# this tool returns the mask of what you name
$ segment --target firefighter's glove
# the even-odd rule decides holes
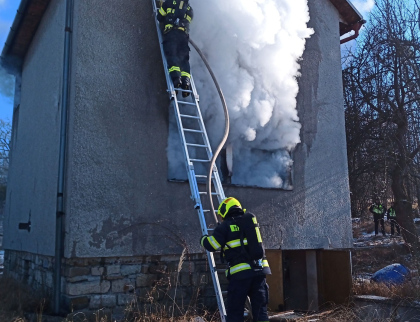
[[[200,242],[201,246],[205,247],[204,246],[203,244],[204,240],[209,236],[207,235],[203,235],[201,238]]]

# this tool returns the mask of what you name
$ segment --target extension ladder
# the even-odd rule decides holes
[[[194,202],[194,208],[198,213],[202,234],[207,235],[209,230],[214,230],[207,227],[205,212],[210,214],[211,210],[203,209],[203,205],[201,199],[201,195],[208,195],[207,191],[200,191],[198,183],[206,180],[208,175],[207,170],[213,155],[199,106],[199,99],[192,75],[191,76],[191,90],[175,89],[169,74],[167,63],[164,53],[162,43],[162,35],[158,21],[156,17],[159,8],[157,7],[156,0],[152,0],[158,36],[167,85],[168,91],[175,113],[179,133],[183,148],[185,162],[191,193],[191,197]],[[207,251],[208,262],[222,322],[226,322],[226,312],[213,253]],[[224,200],[225,196],[218,171],[215,165],[212,171],[212,184],[214,187],[211,198],[217,197],[218,204]],[[189,97],[179,101],[177,97],[177,92],[186,92],[191,93]]]

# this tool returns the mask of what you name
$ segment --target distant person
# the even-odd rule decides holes
[[[375,235],[376,237],[378,234],[378,228],[379,222],[381,225],[381,231],[383,236],[385,236],[384,221],[384,217],[386,209],[380,202],[379,198],[376,197],[374,202],[369,209],[370,212],[374,215]]]
[[[163,34],[163,41],[162,43],[168,66],[169,73],[175,88],[181,88],[185,90],[190,90],[191,86],[190,77],[189,53],[190,49],[188,44],[189,40],[189,34],[190,24],[193,18],[193,9],[189,4],[189,0],[166,0],[162,5],[158,12],[157,17],[158,21],[164,25]],[[185,97],[189,96],[189,92],[183,92],[181,96]]]
[[[231,322],[244,321],[244,309],[247,296],[249,296],[251,302],[253,321],[268,322],[267,304],[268,302],[268,287],[266,283],[266,274],[271,274],[267,259],[265,257],[265,252],[259,228],[256,217],[251,213],[245,211],[237,199],[230,197],[224,200],[219,206],[217,214],[222,219],[222,223],[215,228],[212,236],[204,235],[201,239],[201,245],[211,252],[221,250],[222,256],[227,262],[229,267],[226,271],[226,275],[229,281],[227,299],[227,322]]]
[[[390,223],[391,227],[391,236],[394,236],[394,227],[395,225],[398,235],[400,235],[400,227],[397,221],[397,216],[394,206],[395,208],[395,204],[394,201],[391,205],[391,206],[387,211],[387,219]]]

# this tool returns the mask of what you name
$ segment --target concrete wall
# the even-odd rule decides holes
[[[75,101],[70,116],[71,120],[68,161],[66,257],[119,256],[180,253],[186,245],[191,252],[199,252],[198,242],[200,234],[197,216],[193,208],[187,183],[168,183],[166,150],[168,131],[168,111],[169,101],[165,92],[166,87],[150,2],[146,1],[140,6],[139,2],[119,4],[112,0],[76,1],[73,70],[75,85]],[[300,249],[309,248],[351,248],[350,209],[345,139],[338,26],[338,13],[328,0],[310,4],[311,18],[310,24],[315,30],[315,34],[308,42],[303,61],[298,107],[302,125],[302,143],[294,153],[294,192],[249,188],[226,187],[226,194],[237,196],[245,207],[258,215],[268,248]]]
[[[188,184],[167,182],[167,163],[168,113],[169,103],[152,11],[152,1],[76,0],[73,38],[71,106],[69,113],[66,195],[65,257],[102,257],[144,255],[180,254],[185,246],[191,253],[202,251],[199,245],[200,230],[197,215],[193,208]],[[299,80],[298,110],[302,125],[301,142],[294,153],[294,191],[287,191],[226,186],[226,195],[236,196],[248,210],[257,214],[268,249],[350,248],[351,244],[350,206],[346,155],[338,25],[338,13],[328,0],[309,2],[311,17],[310,25],[316,33],[308,40],[302,63],[302,76]],[[59,102],[63,40],[64,0],[51,3],[25,61],[22,83],[22,100],[10,174],[10,183],[8,195],[5,248],[35,252],[52,255],[54,243],[56,178],[58,158]],[[30,233],[16,230],[18,223],[27,220],[31,211],[32,229]]]
[[[71,123],[69,141],[67,199],[66,246],[65,256],[89,257],[96,256],[122,256],[169,253],[180,254],[187,240],[194,243],[198,252],[199,225],[189,197],[189,186],[185,184],[168,183],[166,149],[168,131],[168,110],[169,102],[166,91],[164,75],[153,17],[151,1],[127,1],[123,3],[112,0],[96,0],[92,1],[76,1],[75,14],[74,53],[72,74],[75,81],[75,101],[69,117]]]
[[[60,111],[59,103],[60,99],[64,36],[64,1],[54,1],[50,5],[36,34],[24,61],[21,83],[22,95],[19,108],[15,109],[11,161],[9,174],[4,225],[4,248],[49,255],[54,255],[56,205],[58,162]],[[27,223],[31,222],[31,231],[17,229],[20,223]]]

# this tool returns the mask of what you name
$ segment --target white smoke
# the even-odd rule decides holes
[[[300,142],[300,125],[296,109],[296,96],[298,92],[299,60],[303,53],[306,39],[314,32],[306,26],[309,19],[307,0],[214,0],[210,1],[189,0],[194,10],[194,19],[191,26],[191,38],[203,52],[215,74],[222,89],[229,109],[230,121],[230,132],[228,141],[233,147],[233,169],[232,184],[281,188],[288,188],[287,179],[292,162],[288,152]],[[197,90],[200,96],[200,104],[210,139],[214,147],[220,142],[224,127],[224,116],[219,97],[209,75],[199,57],[193,50],[190,61]]]
[[[371,12],[375,5],[375,0],[353,0],[352,2],[353,4],[359,12],[363,15],[367,14],[367,13]]]
[[[6,72],[6,71],[0,64],[0,95],[3,96],[8,99],[12,100],[14,95],[14,77]]]

